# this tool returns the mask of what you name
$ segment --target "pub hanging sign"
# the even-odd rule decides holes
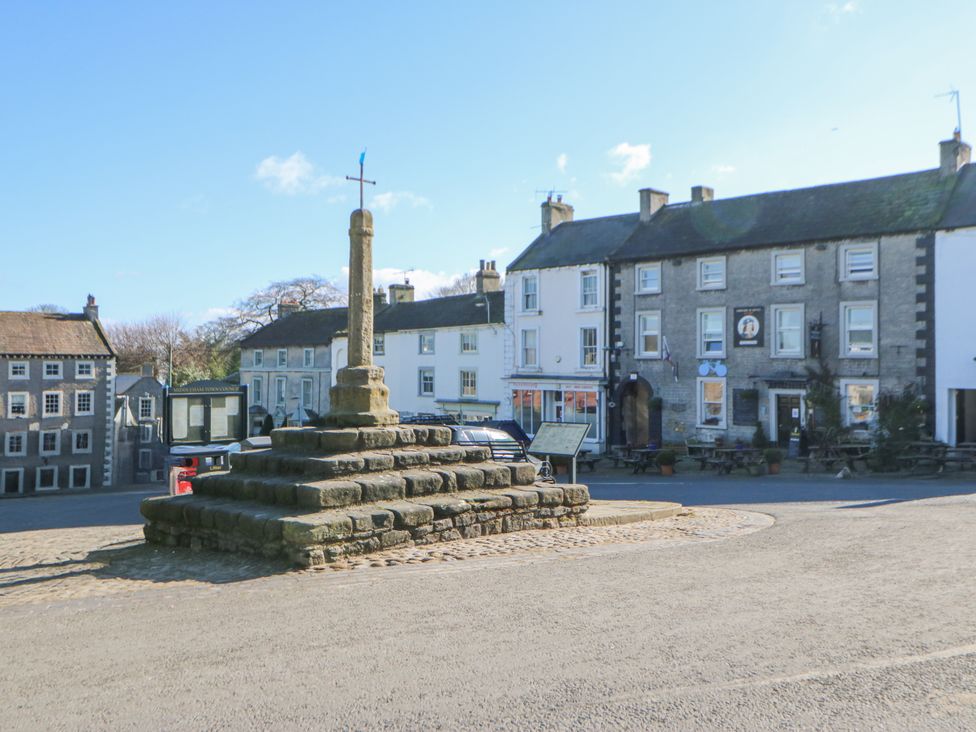
[[[762,347],[764,343],[764,307],[737,307],[733,309],[734,321],[734,346],[739,347]]]

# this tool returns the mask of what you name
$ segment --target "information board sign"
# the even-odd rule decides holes
[[[590,428],[588,424],[543,422],[539,427],[531,443],[527,449],[529,453],[545,456],[560,456],[575,457],[579,452],[582,442]]]

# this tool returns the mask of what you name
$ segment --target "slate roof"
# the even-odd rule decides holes
[[[500,324],[504,322],[504,291],[483,294],[474,293],[385,305],[378,309],[374,317],[374,332],[378,333],[420,329],[454,327],[492,323]]]
[[[954,228],[976,226],[976,164],[969,164],[962,168],[957,175],[957,183],[940,224],[940,228]]]
[[[648,221],[638,225],[624,243],[611,254],[612,261],[623,261],[682,255],[692,255],[746,248],[824,240],[874,236],[935,229],[939,227],[954,187],[961,177],[971,177],[971,171],[963,170],[959,175],[941,176],[937,169],[872,179],[767,193],[696,203],[684,203],[665,206]]]
[[[114,356],[114,352],[100,325],[81,314],[62,314],[0,311],[0,355],[35,356],[77,356],[110,358]]]
[[[339,307],[316,310],[296,311],[265,326],[241,341],[241,348],[251,348],[280,347],[329,343],[337,332],[345,329],[347,325],[347,307]]]
[[[483,324],[490,322],[500,324],[504,322],[504,291],[483,294],[475,293],[382,305],[374,312],[374,332],[378,333]],[[345,335],[348,325],[348,309],[344,307],[294,312],[259,330],[241,341],[242,348],[285,347],[289,346],[326,344],[338,335]]]
[[[507,267],[508,271],[514,271],[577,265],[603,262],[607,256],[624,242],[638,224],[639,218],[638,213],[632,213],[561,223],[548,233],[541,234]]]

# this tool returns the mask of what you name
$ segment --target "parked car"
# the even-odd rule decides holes
[[[537,476],[545,472],[543,461],[528,454],[525,449],[525,445],[515,439],[508,433],[497,428],[468,425],[446,424],[445,426],[452,430],[452,443],[459,445],[480,445],[489,447],[491,451],[493,460],[497,462],[530,462],[535,466]]]

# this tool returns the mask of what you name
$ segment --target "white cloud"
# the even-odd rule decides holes
[[[273,192],[288,195],[316,193],[324,187],[336,185],[343,182],[341,178],[320,174],[313,163],[307,159],[301,151],[298,151],[284,159],[274,155],[267,157],[257,165],[254,176]]]
[[[415,299],[422,299],[432,296],[436,289],[452,284],[460,275],[460,273],[435,272],[417,269],[406,271],[394,268],[378,268],[373,271],[373,283],[374,289],[378,287],[386,287],[391,284],[403,283],[405,276],[415,288]],[[342,267],[343,280],[348,280],[349,267]]]
[[[489,256],[493,257],[497,257],[507,253],[510,251],[510,247],[501,247],[499,248],[494,248],[489,251]]]
[[[734,173],[736,169],[734,166],[727,164],[717,164],[712,166],[712,171],[717,174],[721,175],[725,175],[729,174]]]
[[[838,22],[844,16],[860,12],[860,8],[855,0],[848,0],[847,2],[841,3],[828,3],[826,6],[826,12]]]
[[[390,191],[374,195],[370,202],[370,207],[388,213],[401,204],[409,205],[413,208],[423,207],[432,208],[430,201],[426,198],[408,191]]]
[[[565,173],[567,168],[568,160],[568,156],[565,152],[559,154],[556,159],[556,165],[561,173]]]
[[[614,161],[620,165],[620,170],[609,174],[610,178],[618,184],[622,185],[628,182],[649,166],[651,159],[651,150],[649,144],[642,144],[632,145],[626,142],[622,142],[607,152],[608,156]]]

